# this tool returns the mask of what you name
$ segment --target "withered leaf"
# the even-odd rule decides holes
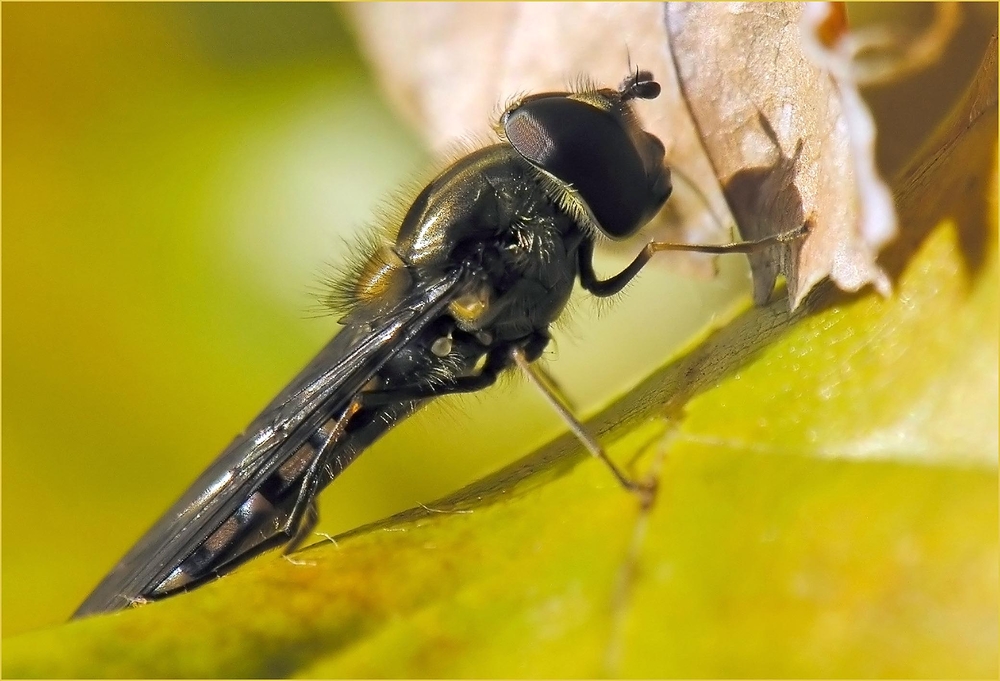
[[[682,88],[743,239],[755,239],[809,224],[810,232],[803,241],[777,245],[750,256],[754,279],[754,299],[760,304],[768,299],[779,271],[787,277],[791,305],[795,307],[815,284],[828,275],[842,288],[854,291],[871,282],[884,295],[890,291],[889,279],[875,261],[878,250],[895,235],[895,215],[890,192],[873,167],[874,125],[856,90],[810,59],[804,49],[802,23],[804,5],[797,3],[740,4],[734,3],[668,3],[666,15],[671,48]]]

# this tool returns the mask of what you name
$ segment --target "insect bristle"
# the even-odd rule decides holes
[[[469,154],[490,145],[495,144],[497,140],[489,139],[486,135],[474,133],[467,133],[449,142],[439,156],[439,160],[434,165],[433,176],[437,174]]]
[[[317,296],[319,309],[323,314],[336,316],[342,318],[350,313],[357,306],[356,283],[371,259],[385,240],[381,228],[369,226],[349,238],[341,237],[346,246],[347,255],[337,263],[328,265],[330,273],[322,278]]]
[[[569,90],[575,94],[582,95],[596,93],[601,89],[598,83],[589,74],[581,73],[569,80]]]
[[[340,236],[348,254],[336,262],[329,262],[324,269],[328,272],[320,277],[319,287],[312,292],[317,304],[312,309],[316,316],[334,315],[340,320],[368,301],[363,294],[359,295],[359,282],[363,277],[382,266],[392,266],[387,260],[385,250],[393,245],[406,214],[416,198],[431,179],[457,160],[488,143],[474,136],[468,135],[451,143],[437,160],[402,182],[396,190],[385,195],[375,206],[372,217],[362,228],[349,237]]]

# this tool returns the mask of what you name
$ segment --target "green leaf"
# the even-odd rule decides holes
[[[992,102],[975,101],[957,113],[915,167],[897,183],[904,237],[883,260],[896,282],[896,296],[846,295],[821,287],[794,316],[784,312],[786,302],[743,310],[591,421],[616,460],[634,464],[660,482],[655,504],[645,510],[567,436],[430,508],[415,509],[297,553],[294,563],[273,554],[189,595],[6,640],[2,669],[6,677],[649,676],[973,676],[998,676],[997,354],[998,328],[996,197],[997,114],[994,82]]]

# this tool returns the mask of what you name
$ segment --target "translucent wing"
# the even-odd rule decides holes
[[[442,312],[460,288],[465,275],[458,270],[436,282],[415,290],[408,298],[375,321],[347,318],[345,327],[210,465],[160,520],[128,552],[79,607],[73,617],[114,610],[145,599],[189,557],[269,479],[325,422],[339,414],[376,372]]]

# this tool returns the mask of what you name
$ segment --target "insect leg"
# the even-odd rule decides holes
[[[375,406],[395,402],[428,399],[453,394],[475,392],[493,385],[501,371],[508,366],[507,352],[495,349],[487,355],[487,359],[481,370],[476,375],[455,377],[450,383],[418,383],[371,391],[364,393],[365,406]]]
[[[307,501],[300,520],[293,536],[285,546],[282,551],[283,555],[289,555],[298,549],[301,545],[312,533],[319,521],[319,511],[314,498]],[[290,521],[286,526],[290,528],[292,525]],[[317,467],[317,471],[322,469]]]
[[[365,393],[366,406],[376,406],[396,402],[427,399],[452,394],[475,392],[490,386],[496,381],[498,372],[494,371],[487,372],[485,369],[478,374],[473,376],[458,377],[451,383],[443,384],[433,383],[415,384],[382,390],[378,390]]]
[[[356,396],[330,429],[323,429],[324,439],[321,445],[317,450],[313,459],[303,476],[298,495],[284,528],[285,532],[294,532],[282,552],[286,555],[296,550],[311,533],[318,522],[319,516],[315,502],[315,498],[322,475],[322,471],[335,447],[342,437],[350,420],[362,407],[361,396]]]
[[[579,250],[579,267],[581,284],[584,289],[599,297],[611,296],[619,292],[636,276],[655,253],[663,251],[689,251],[720,254],[731,253],[749,253],[772,245],[791,242],[804,236],[808,230],[808,223],[802,226],[774,235],[755,240],[716,245],[672,243],[654,241],[649,243],[624,270],[606,280],[599,280],[593,268],[593,259],[594,247],[592,242],[584,241]]]
[[[530,361],[522,348],[516,347],[510,351],[514,362],[524,373],[532,384],[539,390],[546,400],[565,422],[576,437],[592,455],[604,462],[621,485],[627,490],[636,494],[647,504],[655,491],[655,483],[640,482],[629,478],[608,456],[598,441],[590,435],[579,421],[562,402],[559,396],[553,391]]]

